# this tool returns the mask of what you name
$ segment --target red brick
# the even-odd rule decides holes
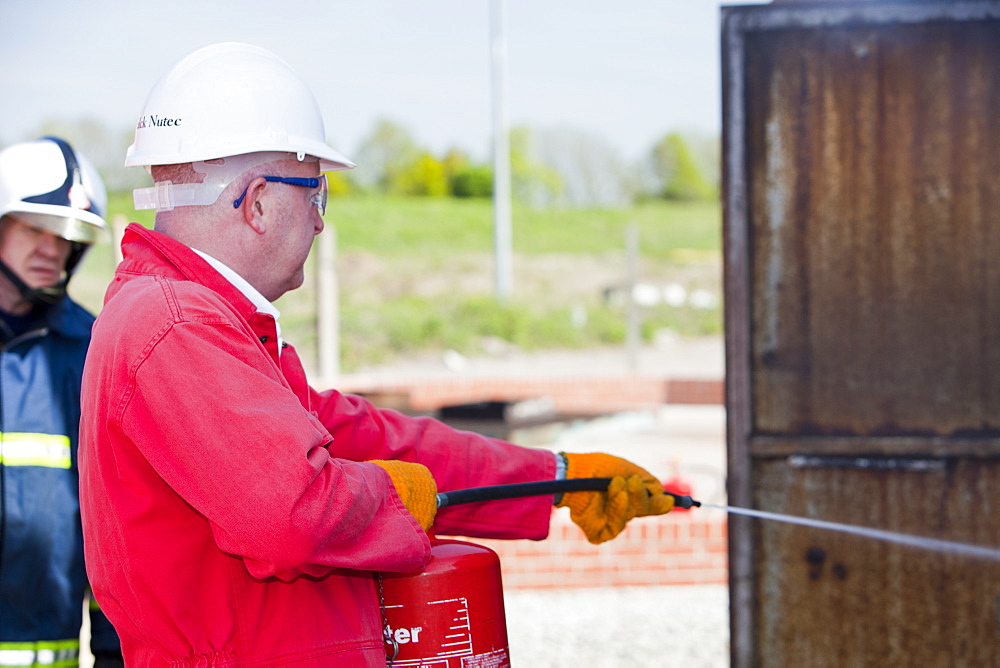
[[[495,550],[500,556],[504,585],[511,588],[589,587],[593,586],[726,583],[728,579],[725,521],[689,518],[632,525],[616,539],[600,546],[590,545],[567,517],[554,516],[550,539],[539,542],[473,540]]]
[[[540,379],[482,378],[424,378],[402,379],[394,382],[349,375],[338,378],[337,389],[343,392],[365,394],[377,403],[381,400],[393,402],[391,407],[400,409],[400,402],[406,402],[412,411],[432,411],[449,404],[491,400],[517,400],[544,396],[552,398],[558,412],[598,414],[665,404],[724,404],[724,385],[722,379],[670,379],[650,377],[628,378],[605,377]]]

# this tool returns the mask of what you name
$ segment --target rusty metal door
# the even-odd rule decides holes
[[[724,8],[722,16],[724,132],[727,390],[730,504],[769,511],[1000,548],[1000,1],[790,3]],[[897,545],[841,533],[732,516],[730,520],[731,639],[734,666],[1000,665],[1000,561]]]

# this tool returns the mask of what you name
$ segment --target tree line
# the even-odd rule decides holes
[[[542,129],[520,126],[512,129],[510,135],[512,193],[515,200],[536,205],[615,205],[656,198],[680,201],[712,200],[719,196],[719,143],[717,138],[685,135],[678,132],[667,133],[634,165],[625,164],[614,149],[592,134],[567,128]],[[408,196],[448,196],[460,198],[492,197],[493,169],[490,162],[478,162],[462,149],[451,149],[443,155],[436,155],[421,146],[405,125],[382,118],[362,143],[357,153],[357,160],[366,169],[336,174],[337,188],[342,192],[358,192]]]

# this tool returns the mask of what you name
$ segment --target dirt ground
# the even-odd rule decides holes
[[[493,258],[489,253],[468,253],[450,258],[445,267],[419,256],[388,260],[366,253],[352,252],[338,257],[338,280],[342,290],[359,295],[369,295],[374,298],[407,294],[427,297],[458,292],[470,294],[492,294],[494,289]],[[552,253],[537,255],[517,255],[512,262],[514,296],[541,299],[554,304],[566,304],[578,300],[590,300],[603,294],[608,287],[623,284],[629,274],[623,252],[610,252],[602,255],[583,255]],[[660,285],[676,283],[692,289],[701,288],[720,295],[722,272],[720,258],[715,254],[705,254],[681,263],[641,261],[637,270],[637,281]]]

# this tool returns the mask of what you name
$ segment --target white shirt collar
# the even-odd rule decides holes
[[[192,250],[200,256],[232,284],[254,304],[258,312],[270,315],[274,318],[280,349],[282,341],[281,328],[279,320],[280,314],[279,310],[242,277],[225,264],[204,252],[192,248]]]

